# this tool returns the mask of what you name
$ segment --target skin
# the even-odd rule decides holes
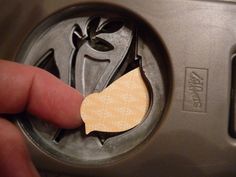
[[[71,128],[75,128],[81,125],[82,121],[80,115],[80,108],[83,98],[79,92],[63,83],[63,82],[47,72],[35,67],[19,64],[12,62],[0,60],[0,114],[14,114],[26,111],[42,119],[52,123],[62,128],[70,129]],[[40,177],[32,163],[25,144],[23,136],[17,127],[3,117],[0,117],[0,171],[1,177]]]

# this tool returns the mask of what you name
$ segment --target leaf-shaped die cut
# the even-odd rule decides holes
[[[124,22],[120,20],[108,20],[110,21],[106,21],[100,28],[100,31],[97,33],[113,33],[117,31],[123,27],[124,26]]]
[[[101,38],[97,37],[93,40],[89,41],[90,46],[94,49],[98,51],[106,52],[114,49],[114,46],[112,44],[105,40]]]
[[[91,40],[96,34],[96,31],[97,29],[101,18],[99,17],[93,17],[89,19],[89,22],[87,26],[87,34]]]
[[[140,72],[140,68],[136,68],[121,77],[115,81],[100,93],[94,93],[87,96],[82,103],[81,108],[81,116],[85,124],[86,134],[87,134],[93,131],[108,132],[120,132],[128,130],[138,125],[143,119],[148,109],[149,105],[149,96],[148,91],[145,84]]]

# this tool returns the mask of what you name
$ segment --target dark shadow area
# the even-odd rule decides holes
[[[0,20],[0,37],[1,41],[0,46],[0,58],[7,59],[13,59],[21,42],[23,41],[26,36],[31,30],[42,18],[43,14],[42,1],[38,0],[0,0],[0,13],[1,11]]]

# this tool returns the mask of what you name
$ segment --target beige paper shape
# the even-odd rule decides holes
[[[128,130],[134,127],[140,123],[143,119],[148,109],[149,105],[149,98],[148,91],[140,73],[140,69],[136,68],[121,77],[115,81],[100,93],[94,93],[87,96],[82,103],[81,108],[81,116],[85,124],[86,134],[87,134],[93,131],[110,132],[119,132]]]

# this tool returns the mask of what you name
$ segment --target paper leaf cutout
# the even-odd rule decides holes
[[[128,130],[138,125],[143,119],[148,109],[149,105],[149,96],[148,91],[144,82],[141,75],[139,68],[136,68],[115,81],[100,93],[94,93],[87,96],[84,100],[81,106],[81,116],[85,124],[86,134],[87,134],[93,131],[108,132],[120,132]]]

